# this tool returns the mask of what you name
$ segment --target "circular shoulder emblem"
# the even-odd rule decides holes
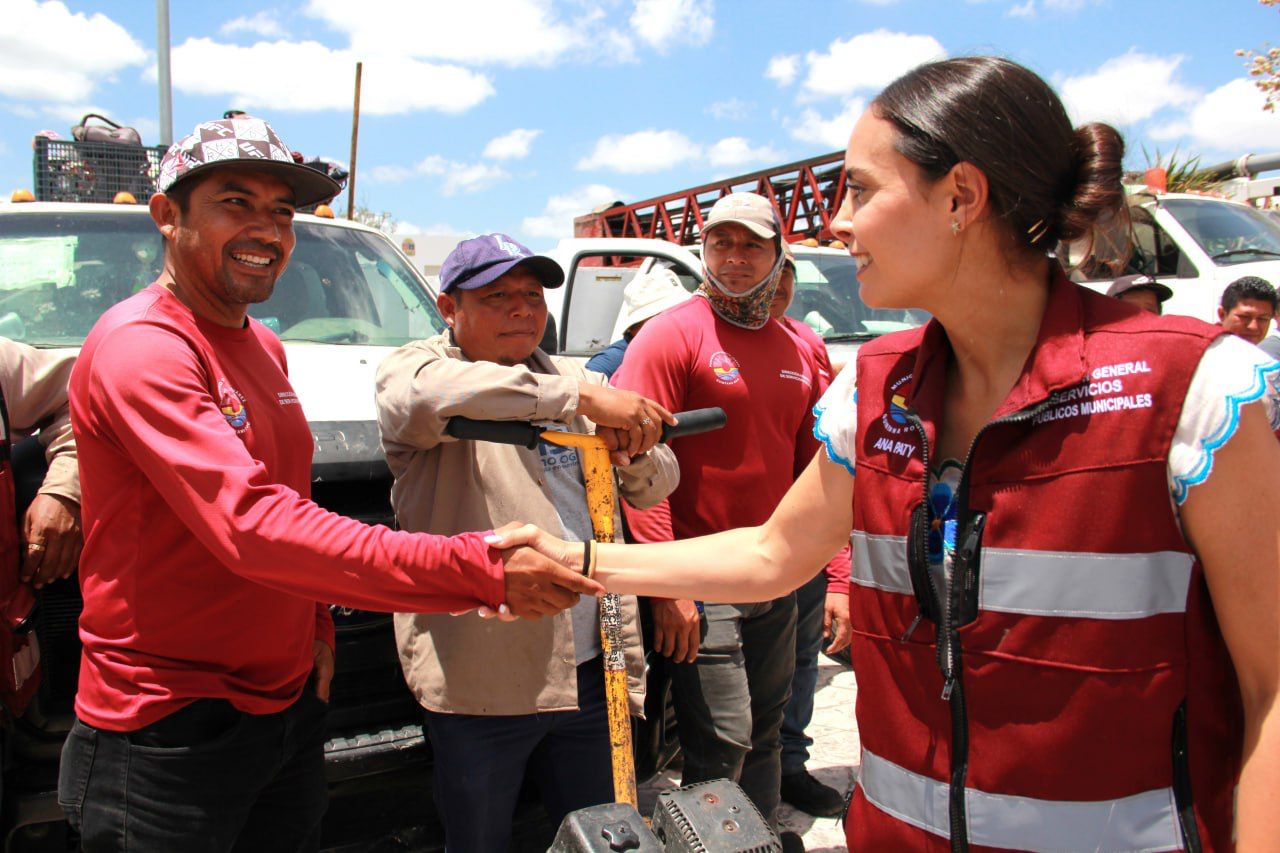
[[[737,382],[740,378],[740,366],[734,357],[724,351],[717,351],[709,358],[709,364],[718,382],[725,384],[731,384]]]
[[[220,378],[218,383],[219,399],[218,404],[222,414],[230,426],[238,432],[248,425],[248,418],[243,395],[224,380]]]

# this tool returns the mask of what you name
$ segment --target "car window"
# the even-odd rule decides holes
[[[163,262],[163,244],[155,225],[145,211],[123,210],[106,213],[66,212],[13,213],[0,216],[0,335],[39,346],[79,346],[99,316],[109,307],[141,289],[159,276]],[[371,344],[395,346],[444,330],[443,322],[415,274],[383,238],[361,231],[299,220],[295,253],[270,299],[249,311],[284,340]]]
[[[1167,199],[1161,204],[1184,228],[1217,265],[1223,266],[1280,257],[1280,226],[1273,217],[1251,207],[1210,200],[1186,199]]]
[[[1102,228],[1094,233],[1092,242],[1088,239],[1060,245],[1058,251],[1073,279],[1085,281],[1110,281],[1124,274],[1144,274],[1160,278],[1196,278],[1199,274],[1194,264],[1155,219],[1149,207],[1135,204],[1129,207],[1126,225],[1123,217],[1117,217],[1115,226]]]
[[[250,313],[286,341],[397,346],[441,332],[445,327],[435,307],[412,269],[383,237],[366,232],[311,222],[298,222],[295,227],[298,240],[292,257],[270,300],[250,307]]]
[[[795,292],[787,315],[805,323],[825,339],[831,341],[861,339],[917,326],[929,321],[929,313],[918,309],[872,309],[861,300],[854,261],[846,253],[828,252],[814,253],[796,252],[797,270]]]

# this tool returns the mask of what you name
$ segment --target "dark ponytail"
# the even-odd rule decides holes
[[[959,162],[969,162],[987,176],[992,211],[1004,221],[1014,244],[1048,253],[1061,241],[1073,241],[1089,235],[1100,221],[1125,214],[1125,197],[1121,183],[1124,143],[1116,129],[1098,122],[1073,129],[1062,102],[1043,79],[1023,66],[997,57],[963,57],[924,64],[890,84],[871,104],[877,115],[893,124],[898,132],[897,151],[921,168],[930,181],[942,178]]]

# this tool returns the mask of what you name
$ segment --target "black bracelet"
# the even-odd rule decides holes
[[[591,567],[591,549],[593,544],[593,540],[587,540],[583,542],[583,556],[581,570],[582,575],[588,577]]]

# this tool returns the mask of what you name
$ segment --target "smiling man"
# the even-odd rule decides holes
[[[450,418],[545,421],[548,428],[600,434],[615,451],[620,493],[633,506],[651,506],[673,490],[679,475],[672,451],[655,443],[668,411],[637,394],[608,388],[602,375],[537,349],[548,318],[543,288],[562,286],[565,274],[553,259],[536,255],[504,234],[490,234],[461,242],[442,264],[437,304],[449,327],[447,334],[409,344],[387,358],[378,371],[376,400],[383,443],[395,480],[391,499],[401,528],[449,535],[524,520],[582,542],[594,538],[580,460],[575,449],[544,443],[534,448],[452,439],[443,432]],[[613,799],[597,598],[584,597],[574,608],[549,620],[494,623],[470,614],[398,613],[394,623],[406,680],[422,705],[434,755],[435,796],[445,827],[447,848],[454,853],[484,853],[508,849],[514,807],[526,770],[536,782],[550,817],[558,824],[567,812]],[[621,601],[631,710],[643,709],[644,665],[634,596]]]
[[[312,435],[287,378],[283,346],[265,326],[247,317],[248,305],[268,299],[292,252],[294,207],[329,199],[340,187],[321,173],[293,163],[288,150],[264,121],[245,118],[206,122],[166,153],[150,211],[164,238],[165,264],[159,280],[105,312],[88,336],[70,379],[70,409],[79,452],[85,544],[80,573],[84,607],[79,623],[83,650],[74,724],[63,749],[58,797],[85,850],[316,850],[327,793],[323,770],[326,698],[334,667],[334,629],[325,601],[374,610],[453,610],[507,604],[514,612],[535,617],[563,609],[599,586],[527,551],[492,552],[480,532],[449,538],[372,527],[326,511],[310,501]]]

